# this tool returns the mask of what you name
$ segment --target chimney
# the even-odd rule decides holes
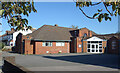
[[[54,26],[58,26],[56,23]]]
[[[11,31],[14,31],[14,28],[11,28]]]

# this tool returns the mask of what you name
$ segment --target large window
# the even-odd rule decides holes
[[[98,52],[102,53],[102,41],[88,41],[87,44],[87,51],[90,52],[97,52],[100,53]]]
[[[42,46],[52,46],[52,42],[44,42],[43,41]]]
[[[65,42],[56,42],[56,46],[64,46],[65,44]]]

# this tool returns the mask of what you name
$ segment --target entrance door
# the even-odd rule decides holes
[[[88,52],[93,53],[102,53],[102,42],[100,41],[101,42],[97,41],[93,42],[89,41],[88,41],[87,45],[88,44],[87,48]]]

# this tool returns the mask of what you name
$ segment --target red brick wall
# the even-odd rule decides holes
[[[107,47],[106,48],[107,44],[107,41],[102,41],[102,48],[103,48],[102,52],[105,53],[106,53]]]
[[[82,52],[82,41],[81,43],[82,38],[77,37],[76,43],[77,45],[76,44],[77,48],[76,46],[77,50],[77,54],[78,53]],[[78,46],[81,45],[81,47]]]
[[[77,40],[76,40],[76,48],[77,48],[77,53],[81,53],[82,52],[82,47],[83,47],[83,52],[86,52],[86,49],[85,46],[86,46],[86,44],[84,44],[84,43],[82,44],[82,39],[83,39],[84,34],[86,33],[87,34],[87,37],[91,37],[92,36],[92,31],[89,30],[87,28],[84,28],[79,30],[79,37],[76,38]],[[81,45],[81,47],[78,46]],[[83,46],[84,46],[84,47]]]
[[[49,55],[51,52],[51,54],[55,53],[59,53],[59,51],[63,51],[60,53],[70,53],[70,43],[69,42],[65,42],[65,46],[56,46],[56,42],[54,42],[53,41],[52,46],[42,46],[42,42],[35,42],[35,54],[46,54],[46,51],[49,51]]]
[[[24,50],[25,48],[24,53],[25,54],[33,54],[33,45],[34,41],[33,43],[30,39],[27,39],[23,41],[25,42],[24,46],[25,44]]]
[[[87,50],[87,41],[83,41],[83,52],[85,52],[86,54]]]
[[[79,31],[79,37],[83,37],[86,32],[87,36],[91,37],[92,35],[92,31],[87,30],[89,29],[84,28],[80,30]]]

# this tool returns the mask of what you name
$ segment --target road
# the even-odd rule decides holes
[[[7,56],[9,54],[9,56],[15,56],[15,59],[16,63],[22,66],[31,71],[118,71],[118,66],[119,62],[118,57],[117,55],[99,54],[85,54],[87,53],[79,54],[64,54],[48,55],[23,55],[15,54],[7,53],[5,53],[3,54]]]

